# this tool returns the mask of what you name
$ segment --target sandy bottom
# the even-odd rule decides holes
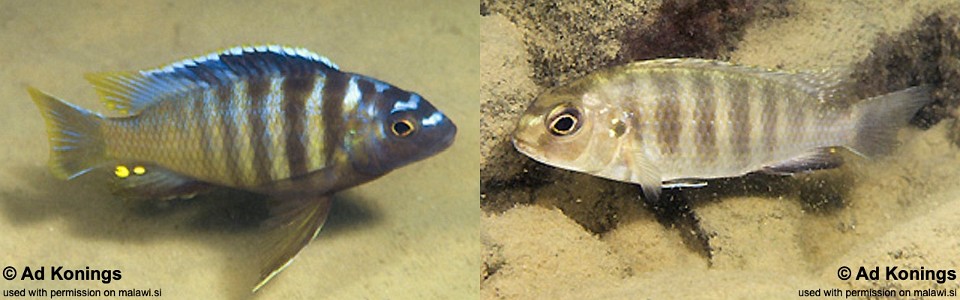
[[[930,288],[956,290],[960,285],[956,280],[939,284],[929,281],[841,281],[836,276],[839,267],[865,268],[933,269],[956,270],[960,264],[960,237],[960,189],[952,184],[960,174],[960,152],[944,138],[946,126],[938,126],[912,139],[902,152],[883,161],[866,164],[851,163],[836,172],[846,176],[857,176],[849,188],[833,187],[844,194],[841,207],[810,210],[798,193],[779,197],[749,196],[726,196],[709,199],[702,193],[693,208],[701,216],[703,228],[712,234],[713,259],[708,260],[685,243],[677,229],[665,228],[639,205],[633,205],[620,212],[617,227],[601,235],[595,235],[557,209],[538,205],[521,205],[500,214],[487,214],[483,221],[482,240],[492,249],[485,260],[493,271],[481,290],[484,298],[627,298],[646,294],[655,298],[782,298],[796,295],[800,289],[863,288],[910,289]],[[797,179],[831,185],[830,179],[818,179],[816,175]],[[565,196],[553,196],[564,199],[542,199],[538,201],[565,201]]]
[[[901,147],[891,156],[869,161],[849,155],[843,168],[788,178],[752,178],[721,181],[708,188],[692,192],[693,208],[700,216],[703,228],[710,233],[713,258],[709,260],[686,243],[677,229],[664,227],[638,202],[639,189],[564,171],[549,173],[551,184],[526,189],[510,187],[496,195],[520,203],[504,211],[492,210],[483,216],[481,238],[485,245],[481,297],[489,299],[618,299],[723,298],[774,299],[799,297],[800,290],[929,289],[958,292],[960,280],[897,280],[885,278],[885,267],[912,270],[952,270],[960,274],[960,216],[960,150],[948,139],[953,121],[948,119],[928,130],[910,128],[900,131]],[[751,25],[729,60],[745,64],[801,70],[850,65],[865,58],[878,36],[894,34],[935,9],[957,14],[960,10],[948,1],[910,1],[892,8],[879,1],[841,2],[795,1],[788,17],[759,20]],[[843,266],[851,268],[855,278],[859,268],[880,269],[880,280],[840,280],[837,272]],[[501,30],[504,19],[484,21],[485,30]],[[502,42],[501,47],[515,47],[516,43]],[[520,194],[503,196],[513,188]]]
[[[472,1],[339,1],[335,2],[189,1],[85,1],[55,4],[7,1],[0,4],[0,116],[3,163],[0,169],[0,266],[46,268],[46,281],[0,281],[0,289],[160,289],[164,297],[174,299],[247,298],[257,275],[256,256],[265,237],[255,229],[259,201],[238,193],[219,193],[162,207],[125,202],[110,195],[95,175],[69,182],[56,180],[46,168],[48,152],[44,124],[24,88],[34,86],[86,108],[104,112],[92,88],[82,79],[85,72],[145,69],[241,44],[275,43],[305,47],[330,58],[345,70],[365,74],[420,93],[454,120],[460,129],[455,145],[440,155],[394,172],[369,184],[338,194],[331,217],[320,236],[300,254],[296,261],[257,295],[273,299],[327,298],[334,299],[461,299],[475,297],[479,288],[475,270],[480,263],[477,246],[479,222],[477,213],[478,117],[478,33],[477,3]],[[63,266],[67,269],[121,270],[122,279],[106,284],[96,281],[53,281],[50,266]]]

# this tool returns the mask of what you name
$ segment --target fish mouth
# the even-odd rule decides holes
[[[439,152],[444,150],[448,148],[453,144],[456,139],[457,128],[456,125],[451,122],[449,124],[449,130],[447,130],[444,136],[440,138],[440,140],[436,143],[434,148],[435,152]]]
[[[539,161],[535,155],[533,155],[532,147],[531,143],[523,139],[518,136],[514,136],[511,140],[514,147],[519,152],[524,155]]]
[[[458,129],[456,125],[448,120],[447,120],[438,128],[438,131],[434,132],[434,136],[429,138],[430,140],[426,146],[425,152],[428,156],[442,152],[451,146],[455,142]]]
[[[543,164],[549,166],[572,171],[589,173],[592,174],[602,171],[602,167],[598,167],[594,169],[586,169],[573,165],[565,164],[548,158],[544,153],[537,151],[536,146],[539,144],[525,139],[517,135],[512,138],[513,147],[518,150],[517,151],[535,161]]]

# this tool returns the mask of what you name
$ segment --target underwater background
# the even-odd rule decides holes
[[[960,91],[960,5],[953,0],[891,2],[878,0],[852,1],[788,0],[662,0],[559,2],[483,0],[481,4],[481,189],[483,261],[481,272],[481,299],[618,299],[641,298],[774,299],[797,297],[800,289],[931,289],[955,292],[960,286],[958,280],[841,280],[837,270],[846,265],[856,274],[859,267],[940,270],[956,270],[960,265],[960,126],[957,120]],[[519,117],[539,93],[604,67],[660,57],[695,57],[794,71],[840,68],[849,70],[852,85],[861,99],[916,85],[930,85],[936,102],[921,110],[899,134],[900,147],[890,156],[868,161],[846,152],[844,167],[789,177],[755,175],[709,182],[706,188],[679,191],[688,199],[709,242],[705,250],[688,225],[661,221],[642,201],[640,187],[546,166],[517,153],[509,139]]]
[[[397,170],[377,180],[337,194],[331,214],[319,236],[290,265],[255,296],[273,299],[384,299],[459,299],[476,297],[479,285],[475,272],[480,263],[477,246],[479,228],[477,167],[478,163],[479,20],[476,1],[0,1],[0,134],[2,163],[0,169],[0,266],[46,268],[46,281],[0,280],[0,289],[161,289],[163,298],[182,299],[248,298],[260,267],[254,258],[263,251],[265,235],[256,228],[267,212],[261,197],[240,192],[224,191],[168,203],[129,201],[112,196],[102,178],[93,174],[70,181],[57,180],[47,168],[48,144],[43,120],[25,90],[31,85],[79,106],[106,113],[93,88],[83,78],[84,73],[148,69],[239,45],[279,44],[306,48],[330,59],[343,70],[368,75],[421,94],[456,123],[460,130],[452,147],[434,157]],[[51,281],[50,266],[62,266],[66,269],[121,270],[122,278],[106,284],[96,281]]]

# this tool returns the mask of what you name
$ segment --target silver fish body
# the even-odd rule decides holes
[[[895,143],[895,133],[921,106],[932,101],[924,88],[916,87],[862,101],[854,105],[845,105],[848,95],[838,72],[809,73],[774,71],[700,59],[663,59],[634,63],[603,70],[550,90],[539,96],[520,119],[513,142],[520,152],[546,164],[616,180],[641,184],[647,198],[657,198],[661,186],[678,186],[701,179],[734,177],[757,171],[785,173],[837,166],[835,147],[844,147],[865,156],[887,153]]]

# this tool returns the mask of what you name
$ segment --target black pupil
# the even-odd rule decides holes
[[[571,130],[575,126],[575,122],[572,116],[568,115],[564,115],[557,119],[557,120],[554,124],[554,129],[559,133],[565,133]]]
[[[400,136],[403,136],[407,135],[412,128],[407,122],[400,121],[393,124],[393,130],[396,134]]]

